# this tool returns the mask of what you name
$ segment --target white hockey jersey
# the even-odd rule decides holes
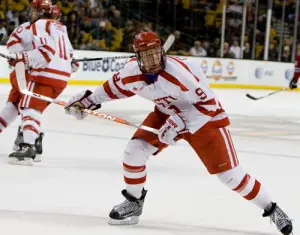
[[[26,23],[16,28],[8,40],[7,47],[11,54],[12,53],[26,51],[31,62],[30,75],[29,80],[54,87],[65,88],[70,77],[71,73],[71,63],[73,55],[73,49],[68,37],[66,26],[56,21],[47,19],[41,19],[32,24]]]
[[[176,57],[168,56],[166,60],[166,65],[164,70],[160,72],[156,80],[152,83],[141,73],[136,58],[127,63],[124,68],[114,75],[112,78],[96,89],[92,97],[96,103],[102,103],[108,101],[129,97],[136,94],[148,100],[152,100],[160,111],[168,115],[172,115],[176,113],[183,119],[189,132],[194,133],[208,123],[216,127],[223,127],[229,125],[229,120],[227,115],[221,106],[215,94],[210,88],[207,80],[200,66],[196,66],[187,59],[180,59]]]
[[[33,49],[31,32],[30,29],[30,23],[28,22],[26,22],[16,28],[11,34],[7,42],[7,48],[10,54],[11,53],[15,53],[24,51],[31,50]]]

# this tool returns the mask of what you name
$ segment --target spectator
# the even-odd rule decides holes
[[[247,42],[246,41],[245,46],[243,49],[243,58],[246,59],[251,59],[251,51],[250,44],[251,43]]]
[[[113,13],[114,16],[110,19],[110,21],[112,24],[112,26],[118,29],[123,28],[124,26],[124,21],[119,10],[114,10]]]
[[[18,27],[20,25],[19,18],[19,13],[15,11],[8,11],[6,14],[6,16],[9,21],[10,22],[14,22],[15,27]]]
[[[7,30],[7,34],[10,35],[11,35],[11,34],[14,30],[16,28],[15,21],[10,21],[12,22],[9,22]]]
[[[195,41],[194,43],[194,47],[191,48],[189,52],[191,56],[200,56],[204,57],[207,56],[207,52],[205,50],[202,46],[200,41]]]
[[[181,39],[181,32],[177,30],[173,32],[175,33],[174,34],[175,40],[172,46],[170,51],[174,51],[172,52],[178,55],[183,55],[185,51],[184,49],[184,45]]]
[[[241,54],[241,49],[237,40],[235,40],[229,50],[230,53],[233,54],[233,55],[235,59],[239,59]]]
[[[5,25],[5,23],[3,19],[0,19],[0,34],[3,34],[4,37],[7,37],[8,36],[7,31]]]
[[[108,22],[102,21],[100,23],[99,21],[99,26],[95,29],[91,31],[91,34],[94,40],[99,40],[99,44],[100,49],[108,49],[112,46],[113,36],[113,32],[106,26],[108,26]],[[94,45],[96,45],[95,43]],[[101,41],[103,42],[100,42]]]
[[[228,7],[227,12],[230,13],[236,13],[242,15],[243,11],[243,9],[241,5],[239,4],[238,0],[232,0],[231,2],[233,3]]]
[[[134,37],[136,33],[135,29],[134,22],[130,20],[129,19],[126,23],[123,36],[123,41],[121,43],[121,51],[133,52],[132,51],[132,45]]]
[[[284,46],[284,47],[281,60],[283,62],[291,62],[290,47],[288,46]]]
[[[234,55],[231,51],[230,53],[229,47],[229,43],[225,42],[224,43],[223,58],[234,58]],[[217,56],[220,56],[220,52],[218,52],[219,55]]]

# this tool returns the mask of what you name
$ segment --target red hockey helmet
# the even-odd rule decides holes
[[[137,60],[141,71],[144,73],[156,74],[157,73],[165,67],[165,57],[166,59],[165,53],[162,47],[162,43],[159,37],[153,32],[143,32],[137,34],[134,39],[133,48],[136,54]]]
[[[61,17],[62,13],[60,7],[57,5],[52,5],[51,10],[51,15],[53,18],[54,19],[59,21]]]
[[[41,11],[43,10],[47,12],[50,12],[52,4],[51,0],[33,0],[30,5],[33,8],[38,9],[36,10]]]
[[[27,20],[33,23],[39,19],[43,17],[46,18],[51,18],[50,12],[51,12],[52,3],[51,0],[32,0],[28,10]]]

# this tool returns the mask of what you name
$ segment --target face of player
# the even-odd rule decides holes
[[[29,18],[30,22],[35,22],[38,18],[38,13],[37,9],[36,9],[32,7],[31,6],[29,13]]]
[[[162,52],[160,47],[156,47],[151,49],[150,49],[143,51],[142,50],[139,54],[140,56],[140,60],[142,68],[148,73],[158,73],[162,68],[161,62],[162,58]]]

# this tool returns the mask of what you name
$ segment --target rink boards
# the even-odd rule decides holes
[[[225,59],[197,57],[179,57],[182,58],[188,58],[201,67],[208,78],[210,83],[213,88],[230,88],[277,89],[282,87],[286,87],[293,76],[294,70],[294,64],[292,63],[271,62],[247,60]],[[115,73],[124,67],[127,61],[126,59],[107,58],[99,61],[81,62],[78,73],[72,74],[69,84],[84,85],[95,85],[103,83]],[[84,51],[76,50],[73,57],[78,59],[82,58],[109,57],[119,56],[134,55],[129,53],[104,52],[100,51]],[[8,83],[11,69],[4,59],[0,66],[0,83]],[[0,53],[8,54],[8,52],[4,46],[0,46]]]

